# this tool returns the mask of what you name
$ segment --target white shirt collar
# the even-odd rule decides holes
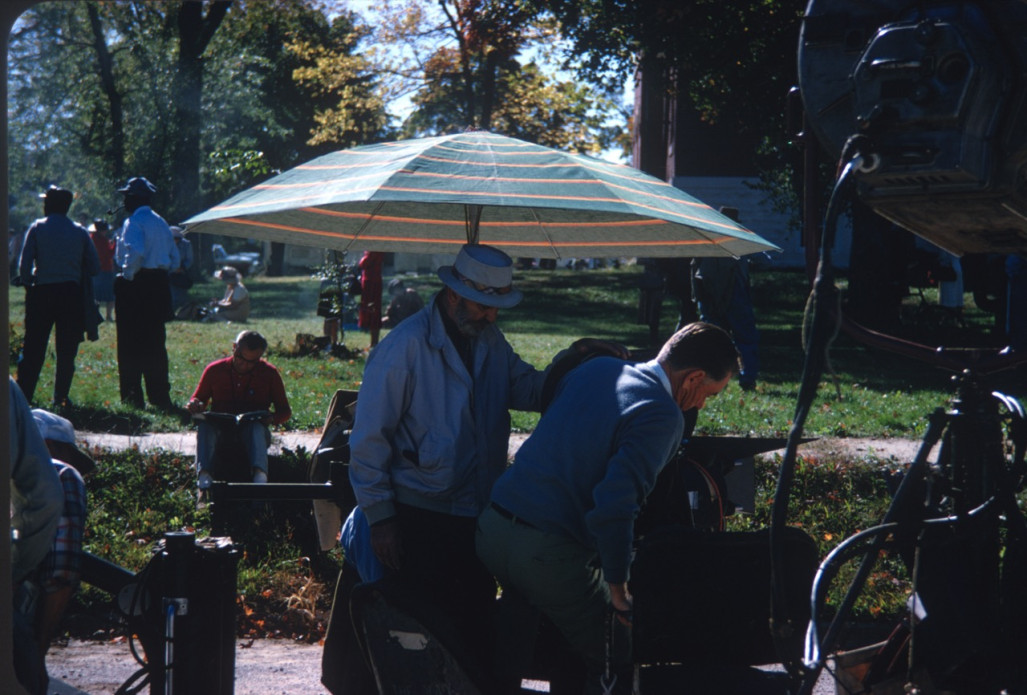
[[[653,359],[645,364],[651,367],[655,372],[669,395],[673,397],[673,393],[671,383],[669,377],[663,368],[657,360]]]

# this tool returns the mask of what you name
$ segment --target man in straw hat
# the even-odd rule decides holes
[[[360,509],[370,525],[369,542],[377,559],[421,600],[436,607],[449,618],[472,663],[487,664],[490,611],[496,594],[494,580],[474,554],[475,520],[488,501],[492,485],[506,467],[510,427],[509,409],[540,411],[546,373],[521,360],[496,325],[498,311],[518,305],[523,294],[512,286],[512,261],[503,251],[484,245],[464,245],[453,264],[437,270],[445,286],[425,308],[396,326],[370,354],[364,373],[351,439],[350,477]],[[596,349],[626,357],[625,348],[604,341],[581,339],[567,353]]]
[[[84,306],[84,282],[93,283],[91,278],[99,272],[99,262],[95,248],[86,230],[66,216],[74,199],[71,191],[51,185],[41,196],[43,200],[44,217],[35,221],[26,233],[19,264],[20,282],[26,289],[24,346],[18,363],[17,378],[19,386],[28,401],[32,403],[52,329],[56,335],[56,363],[53,393],[54,408],[66,408],[75,368],[75,359],[86,328]]]

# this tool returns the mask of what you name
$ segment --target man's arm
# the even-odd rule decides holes
[[[143,263],[143,253],[145,249],[145,237],[141,227],[129,219],[126,223],[119,242],[120,261],[122,265],[122,276],[126,279],[131,281]]]
[[[605,476],[595,487],[592,494],[594,506],[585,516],[587,526],[596,543],[605,580],[613,585],[628,581],[635,518],[644,499],[652,489],[659,473],[676,450],[683,432],[683,417],[673,403],[664,401],[659,405],[643,406],[618,428],[622,433],[618,438],[616,450],[607,465]]]
[[[17,542],[12,543],[12,579],[17,583],[36,567],[49,551],[59,519],[64,500],[63,489],[44,442],[39,432],[25,398],[13,379],[9,379],[10,397],[10,449],[12,496],[15,512],[12,522],[12,531],[16,530],[18,534]]]
[[[402,562],[402,528],[396,516],[395,495],[392,483],[392,466],[397,436],[410,400],[413,378],[411,366],[413,345],[386,341],[380,344],[367,363],[358,399],[353,429],[350,440],[351,456],[349,475],[358,503],[370,526],[370,542],[376,556],[386,567],[398,569]]]
[[[23,285],[27,286],[31,283],[32,277],[32,268],[34,263],[37,241],[36,243],[35,225],[33,225],[26,232],[19,259],[19,276]]]
[[[84,273],[90,277],[97,275],[100,270],[100,266],[98,254],[95,245],[87,233],[83,229],[84,243],[84,263],[83,265]]]
[[[169,226],[167,229],[167,233],[171,240],[169,253],[170,259],[168,270],[171,271],[180,267],[181,263],[181,256],[177,244],[175,243],[173,235]]]
[[[358,398],[354,424],[350,440],[351,458],[349,469],[350,478],[357,500],[372,527],[384,520],[395,516],[394,495],[391,477],[391,464],[394,452],[394,441],[404,409],[404,394],[408,373],[405,368],[391,368],[371,369],[373,362],[365,370],[360,392],[364,396]]]
[[[193,414],[202,413],[206,408],[208,403],[213,396],[212,377],[212,365],[208,365],[204,370],[195,391],[186,405],[186,409]]]

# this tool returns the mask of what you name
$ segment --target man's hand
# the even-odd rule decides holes
[[[379,522],[370,527],[370,536],[372,548],[381,562],[387,567],[394,570],[400,569],[402,558],[402,541],[399,520],[393,517]]]
[[[618,620],[624,625],[630,627],[632,620],[633,599],[628,590],[627,583],[618,584],[608,583],[611,598],[611,602]]]
[[[196,399],[191,399],[186,405],[187,411],[192,414],[196,414],[204,411],[205,407],[203,403]]]
[[[623,345],[612,341],[592,338],[581,338],[573,343],[572,346],[578,353],[595,353],[606,354],[626,360],[630,358],[630,350]]]

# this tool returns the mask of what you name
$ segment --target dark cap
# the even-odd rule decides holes
[[[121,193],[147,199],[151,197],[157,190],[155,186],[144,177],[132,177],[123,188],[116,189]]]
[[[65,209],[70,208],[73,198],[73,193],[66,189],[61,188],[55,185],[50,185],[47,190],[38,196],[48,202],[53,202],[63,205]]]

